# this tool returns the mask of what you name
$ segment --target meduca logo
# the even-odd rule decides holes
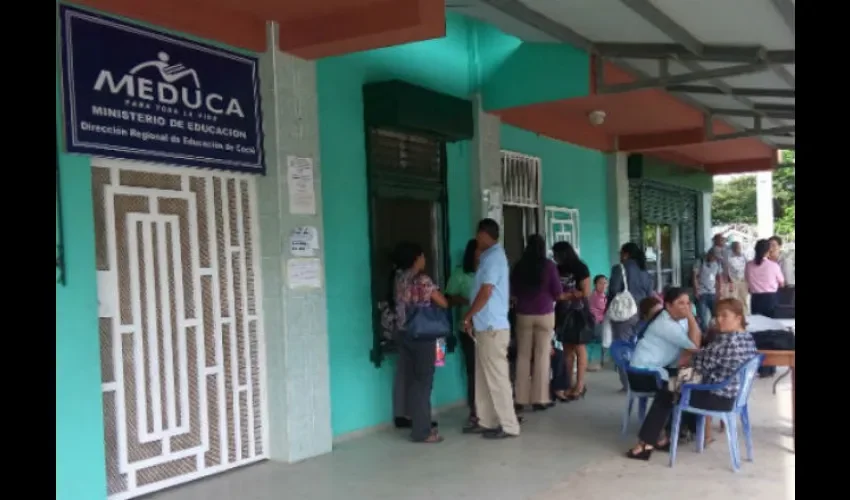
[[[205,94],[202,90],[198,75],[196,71],[181,64],[169,64],[170,56],[165,52],[159,52],[156,59],[138,64],[116,82],[112,72],[105,69],[101,70],[94,84],[94,90],[103,91],[105,85],[112,95],[123,93],[129,98],[136,98],[155,102],[166,105],[174,105],[180,103],[189,109],[198,110],[203,106],[205,110],[216,115],[235,116],[246,118],[238,99],[231,98],[225,103],[225,99],[222,95],[214,93]],[[151,79],[138,76],[138,73],[147,68],[157,69],[163,81],[155,82]],[[178,81],[191,79],[190,84],[194,84],[194,89],[184,85],[177,86]]]

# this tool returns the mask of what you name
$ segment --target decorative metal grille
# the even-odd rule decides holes
[[[501,169],[504,205],[521,206],[539,209],[541,202],[541,185],[540,181],[541,163],[540,158],[503,150],[501,154]]]
[[[545,214],[546,238],[549,246],[557,242],[566,241],[570,243],[580,255],[580,233],[579,210],[555,206],[545,206]]]
[[[261,369],[263,356],[262,323],[258,277],[258,238],[254,178],[199,170],[146,167],[118,162],[104,162],[92,166],[99,294],[99,315],[108,490],[109,499],[131,498],[262,459],[266,456]]]

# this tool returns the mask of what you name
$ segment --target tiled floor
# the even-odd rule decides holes
[[[667,454],[657,453],[648,464],[627,460],[621,455],[633,442],[636,422],[628,439],[619,439],[619,428],[624,396],[616,392],[617,376],[611,371],[590,374],[588,398],[541,413],[528,414],[519,439],[492,442],[460,434],[459,429],[465,416],[460,409],[439,419],[446,441],[435,446],[408,443],[400,432],[381,432],[337,445],[333,453],[295,465],[266,462],[153,495],[149,500],[269,500],[288,499],[311,500],[355,499],[373,500],[428,499],[547,500],[572,499],[584,500],[626,498],[659,500],[689,498],[704,500],[735,498],[751,500],[770,499],[793,499],[795,460],[791,435],[790,387],[784,379],[775,397],[771,393],[771,381],[757,381],[751,409],[754,426],[756,462],[744,462],[740,473],[731,472],[724,434],[715,431],[717,441],[700,456],[689,446],[680,451],[675,469],[667,468]]]

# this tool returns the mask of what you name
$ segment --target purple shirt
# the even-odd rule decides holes
[[[517,314],[530,315],[544,315],[554,312],[554,303],[563,291],[558,272],[557,267],[553,262],[547,260],[543,273],[542,286],[534,290],[529,290],[524,287],[519,286],[515,281],[511,283],[511,290],[515,292],[516,303],[515,310]]]

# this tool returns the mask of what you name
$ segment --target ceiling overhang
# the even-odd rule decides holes
[[[278,43],[280,50],[307,59],[315,59],[439,37],[445,35],[445,14],[443,0],[326,0],[311,2],[299,2],[275,0],[76,0],[74,4],[93,8],[101,11],[256,52],[264,52],[267,47],[266,21],[275,21],[278,26]]]
[[[762,170],[775,165],[776,149],[794,149],[795,88],[794,11],[793,0],[772,0],[763,4],[720,0],[709,4],[656,0],[609,0],[581,5],[543,0],[466,0],[465,12],[473,12],[478,18],[495,21],[507,15],[553,42],[566,43],[585,50],[591,57],[591,92],[586,96],[494,111],[505,122],[555,138],[608,152],[616,151],[642,153],[708,171],[727,173]],[[591,125],[588,114],[594,110],[604,111],[607,119],[600,125]]]

